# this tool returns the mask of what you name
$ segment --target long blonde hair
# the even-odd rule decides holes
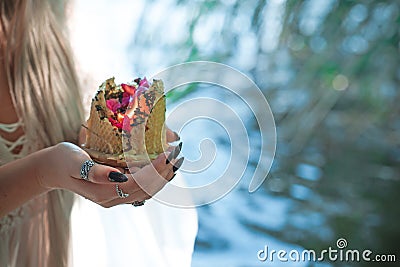
[[[1,0],[0,5],[0,26],[1,36],[5,37],[1,42],[2,53],[12,100],[19,117],[23,119],[25,134],[28,142],[26,144],[30,152],[64,141],[76,142],[83,118],[83,111],[78,80],[64,25],[65,3],[61,0]],[[73,199],[72,193],[61,190],[54,190],[43,197],[46,209],[40,218],[40,223],[30,226],[30,232],[35,231],[40,234],[37,240],[29,241],[38,246],[30,251],[39,251],[39,255],[29,255],[29,251],[20,251],[19,256],[24,257],[23,264],[43,266],[67,266],[68,260],[69,222]],[[28,243],[30,236],[20,238],[26,238]]]
[[[62,1],[40,0],[4,0],[1,5],[1,26],[7,41],[3,48],[3,52],[11,96],[18,115],[23,118],[25,131],[28,141],[28,146],[40,145],[32,150],[56,144],[61,141],[77,141],[80,126],[83,120],[83,111],[78,80],[68,41],[66,37],[64,22],[64,9],[66,4]]]

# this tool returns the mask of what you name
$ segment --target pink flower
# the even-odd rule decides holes
[[[122,129],[122,125],[123,127],[122,123],[121,123],[118,121],[110,117],[108,118],[111,124],[119,129]]]
[[[106,104],[107,108],[113,112],[114,113],[116,113],[119,108],[121,108],[121,103],[116,99],[108,99],[110,100],[106,100]]]
[[[145,76],[140,82],[139,85],[139,87],[143,86],[143,87],[147,88],[151,87],[150,86]]]
[[[121,105],[124,107],[127,107],[130,101],[131,96],[130,95],[129,93],[125,92],[123,94],[122,101]]]
[[[122,89],[123,87],[124,92],[126,92],[130,94],[130,95],[134,95],[136,92],[136,87],[131,85],[125,84],[121,84]]]
[[[125,113],[124,118],[122,124],[122,129],[127,132],[130,132],[131,130],[130,119]]]

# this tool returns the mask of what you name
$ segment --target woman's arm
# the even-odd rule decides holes
[[[140,169],[134,173],[134,178],[130,175],[124,175],[117,169],[106,165],[96,164],[89,170],[89,182],[80,178],[80,170],[83,163],[91,158],[86,152],[76,145],[64,142],[52,147],[41,150],[23,158],[4,165],[0,167],[0,217],[38,196],[51,190],[62,188],[76,193],[104,207],[109,207],[124,203],[131,203],[148,199],[162,189],[167,182],[172,179],[178,166],[173,169],[173,164],[181,164],[183,159],[176,159],[180,151],[172,151],[173,156],[171,160],[165,161],[170,153],[162,153],[150,164]],[[120,184],[120,189],[129,194],[128,198],[120,198],[116,191],[116,184]],[[180,150],[179,146],[174,150]]]
[[[1,166],[0,167],[0,217],[1,217],[20,206],[29,200],[50,190],[43,187],[38,179],[37,164],[41,158],[47,157],[49,153],[49,149],[45,149],[32,154],[26,157]]]
[[[80,167],[84,161],[90,158],[81,148],[69,143],[61,143],[55,146],[47,148],[31,154],[21,159],[11,162],[0,167],[0,217],[1,217],[32,199],[42,194],[54,189],[61,188],[67,189],[85,195],[85,188],[84,181],[80,179]],[[101,183],[108,184],[112,183],[108,176],[113,172],[118,174],[127,180],[127,177],[114,168],[102,165],[97,165],[92,168],[89,173],[91,179],[91,183]],[[92,199],[95,199],[96,195],[94,193]]]

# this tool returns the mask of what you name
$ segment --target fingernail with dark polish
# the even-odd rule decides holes
[[[170,153],[167,158],[166,160],[166,164],[169,164],[173,159],[175,154],[176,146]]]
[[[179,137],[178,133],[174,132],[175,137],[175,141],[179,141],[180,139],[180,135]]]
[[[179,149],[179,153],[180,152],[182,147],[182,143],[181,141],[178,145]]]
[[[181,166],[184,160],[184,157],[183,157],[179,159],[178,160],[173,167],[173,172],[176,172]]]
[[[182,147],[182,142],[181,142],[175,147],[174,151],[174,155],[173,159],[174,159],[178,156],[181,151]]]
[[[179,155],[180,152],[182,147],[182,142],[180,142],[169,155],[167,159],[166,160],[166,164],[168,164]]]
[[[112,172],[109,173],[108,178],[109,176],[109,181],[114,182],[118,182],[120,183],[128,181],[127,175],[126,177],[123,173],[117,172],[112,171]]]

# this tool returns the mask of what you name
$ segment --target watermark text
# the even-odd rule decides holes
[[[297,250],[291,250],[289,251],[281,249],[280,250],[270,249],[266,244],[263,249],[262,249],[257,252],[257,259],[263,262],[267,261],[272,262],[276,261],[285,262],[291,261],[294,262],[307,262],[309,261],[320,262],[328,260],[334,262],[338,261],[343,262],[358,262],[362,261],[367,262],[396,262],[397,259],[395,254],[375,254],[369,249],[360,250],[356,249],[346,249],[347,245],[347,240],[343,238],[339,238],[336,243],[336,248],[329,247],[318,252],[314,250],[310,250],[306,249],[301,251]]]

